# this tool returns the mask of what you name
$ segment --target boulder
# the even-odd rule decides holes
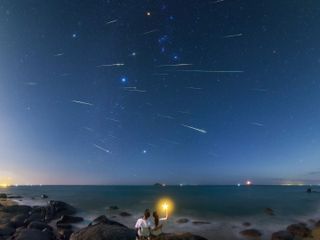
[[[265,208],[264,211],[264,213],[270,216],[274,216],[275,214],[273,209],[269,208]]]
[[[21,199],[24,197],[17,195],[10,195],[12,196],[7,196],[8,199]]]
[[[24,225],[25,221],[28,217],[28,214],[18,214],[20,215],[16,215],[11,218],[10,221],[15,228],[16,228],[20,227]]]
[[[300,224],[294,224],[290,225],[287,227],[287,231],[291,233],[293,236],[298,237],[309,237],[311,234],[311,230],[304,224],[298,223]]]
[[[10,224],[1,224],[0,227],[0,237],[7,237],[11,235],[15,232],[15,228]]]
[[[46,231],[42,231],[35,229],[21,229],[21,230],[16,232],[13,237],[12,239],[17,240],[55,240],[56,238],[50,233]]]
[[[81,217],[67,215],[63,215],[59,220],[57,223],[58,224],[67,224],[78,223],[83,221],[83,218]]]
[[[117,206],[111,206],[110,205],[109,210],[118,210],[120,208]]]
[[[244,230],[240,232],[241,235],[247,238],[256,239],[261,239],[259,238],[263,235],[262,234],[259,230],[253,229],[246,229],[248,230]]]
[[[181,218],[177,220],[176,219],[176,223],[181,224],[188,223],[189,221],[189,219],[185,218]]]
[[[36,229],[42,231],[46,229],[52,232],[53,230],[53,228],[45,223],[43,222],[38,221],[34,221],[30,223],[29,224],[27,228],[32,229]]]
[[[133,215],[127,212],[122,212],[118,214],[123,217],[128,217]]]
[[[273,232],[271,239],[272,240],[293,240],[294,238],[294,237],[290,232],[286,231],[279,231],[274,233]]]
[[[174,234],[164,234],[158,237],[154,238],[154,240],[207,240],[207,239],[197,235],[194,235],[190,233],[178,233]]]
[[[25,219],[24,224],[27,225],[34,221],[44,221],[45,219],[44,220],[44,215],[40,213],[33,213]]]
[[[69,240],[71,235],[73,232],[72,230],[68,229],[58,229],[58,233],[60,237],[60,240]]]
[[[12,205],[10,206],[9,206],[2,208],[2,211],[7,213],[18,214],[28,214],[31,210],[32,208],[30,206],[20,205]]]
[[[124,227],[116,225],[110,225],[102,223],[97,224],[89,226],[85,228],[79,230],[71,234],[70,240],[123,240],[134,240],[135,238],[135,231],[126,227]]]
[[[199,225],[210,224],[210,222],[206,221],[193,221],[192,223],[195,225]]]
[[[251,225],[251,223],[249,222],[244,222],[241,224],[245,227],[250,227]]]
[[[72,230],[71,229],[73,228],[72,225],[68,224],[58,223],[56,225],[58,229]]]
[[[126,227],[126,226],[122,224],[112,220],[108,219],[106,216],[102,215],[100,216],[93,220],[94,221],[90,223],[89,226],[90,226],[102,223],[103,224],[112,225],[116,225],[122,227]]]
[[[7,197],[8,196],[4,193],[0,193],[0,199],[6,199]]]
[[[62,217],[64,215],[72,215],[76,213],[76,209],[72,206],[64,202],[60,201],[55,201],[51,200],[51,202],[50,200],[47,207],[46,205],[45,212],[45,217],[47,221],[48,221]]]

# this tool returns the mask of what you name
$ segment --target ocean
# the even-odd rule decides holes
[[[313,187],[314,193],[306,193],[307,186],[188,186],[168,186],[164,187],[148,186],[20,186],[7,188],[6,192],[11,194],[24,196],[22,203],[33,205],[41,205],[46,203],[48,199],[40,199],[42,194],[48,195],[49,199],[64,201],[79,209],[79,215],[85,217],[87,223],[99,215],[103,214],[127,225],[132,228],[137,218],[143,214],[145,208],[154,209],[158,200],[165,197],[171,199],[175,206],[166,224],[166,231],[190,231],[211,238],[213,235],[222,239],[242,239],[237,233],[246,228],[242,223],[250,221],[252,227],[259,229],[267,236],[273,232],[283,229],[289,224],[300,222],[308,222],[312,219],[320,219],[320,187]],[[125,218],[118,215],[122,210],[133,215]],[[181,218],[187,218],[190,222],[182,224],[175,222]],[[265,208],[271,208],[274,212],[274,216],[265,213]],[[109,206],[118,206],[120,210],[109,210]],[[201,221],[201,224],[194,224],[193,221]]]

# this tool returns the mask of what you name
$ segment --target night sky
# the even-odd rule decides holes
[[[0,0],[0,181],[21,184],[143,184],[162,182],[169,184],[236,184],[251,180],[257,184],[320,183],[320,2],[304,0],[261,1],[251,0],[171,0],[164,1],[148,0],[109,0],[66,1],[60,0]]]

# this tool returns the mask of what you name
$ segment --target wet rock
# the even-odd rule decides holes
[[[293,224],[287,227],[287,231],[291,233],[293,236],[300,237],[309,237],[311,235],[311,231],[305,224],[301,224],[302,223],[298,224]]]
[[[85,228],[79,230],[75,232],[71,235],[70,240],[92,240],[90,239],[99,240],[134,240],[135,238],[135,231],[126,227],[124,227],[116,225],[111,225],[100,223],[98,224],[89,226]]]
[[[7,196],[8,199],[21,199],[24,197],[17,195],[13,195],[11,196]]]
[[[1,224],[0,227],[0,237],[8,237],[14,233],[15,232],[15,228],[10,224],[6,223],[8,224]]]
[[[201,225],[208,224],[212,224],[210,222],[206,221],[193,221],[192,223],[195,225]]]
[[[13,237],[12,239],[17,240],[55,240],[56,238],[50,233],[46,231],[42,231],[35,229],[23,229],[21,230],[16,232]]]
[[[8,196],[4,193],[0,193],[0,199],[6,199],[7,197]]]
[[[190,233],[179,233],[181,234],[175,233],[177,234],[165,234],[154,239],[155,240],[207,240],[207,239],[197,235],[194,235]]]
[[[251,223],[250,222],[244,222],[241,224],[245,227],[247,227],[251,226]]]
[[[24,224],[27,225],[31,223],[31,222],[38,221],[43,221],[45,220],[43,215],[40,213],[33,213],[25,219]]]
[[[68,224],[58,223],[56,225],[58,229],[62,229],[71,230],[72,229],[72,225]]]
[[[181,224],[188,223],[189,221],[189,219],[185,218],[181,218],[177,220],[176,223]]]
[[[248,230],[244,230],[240,232],[241,235],[247,238],[256,239],[260,239],[260,238],[262,235],[263,234],[259,231],[255,229],[246,229]]]
[[[273,232],[271,239],[272,240],[293,240],[294,238],[294,237],[290,232],[286,231],[279,231],[274,233]]]
[[[89,226],[100,224],[112,225],[116,225],[122,227],[126,227],[126,226],[122,224],[112,220],[108,219],[106,216],[102,215],[103,216],[100,216],[93,220],[94,221],[90,223]]]
[[[81,217],[67,215],[63,215],[57,223],[58,224],[65,224],[78,223],[83,221],[83,218]]]
[[[120,208],[117,206],[111,206],[110,205],[109,210],[118,210]]]
[[[10,221],[15,228],[17,228],[23,226],[25,221],[28,217],[28,214],[18,214],[20,215],[16,215],[11,218]]]
[[[273,209],[269,208],[265,208],[264,211],[264,213],[270,216],[274,216],[275,214]]]
[[[127,212],[122,212],[118,214],[123,217],[128,217],[133,215]]]
[[[316,228],[317,227],[320,227],[320,219],[319,221],[315,223]]]
[[[76,209],[70,205],[64,202],[60,201],[55,201],[51,200],[50,202],[49,200],[48,206],[45,207],[45,219],[48,221],[62,217],[64,215],[72,215],[76,213]]]
[[[13,206],[9,206],[2,208],[2,211],[7,213],[16,214],[28,214],[31,210],[32,208],[30,206],[18,205],[11,205]]]
[[[27,228],[32,229],[36,229],[42,231],[46,229],[47,229],[47,230],[52,232],[53,230],[53,228],[45,223],[44,222],[34,221],[35,222],[31,222],[28,226]]]
[[[60,237],[60,240],[69,240],[70,236],[72,235],[73,231],[69,229],[60,229],[59,228],[58,233]]]

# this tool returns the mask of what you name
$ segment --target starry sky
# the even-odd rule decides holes
[[[160,182],[170,184],[237,184],[250,180],[257,184],[316,183],[320,182],[320,17],[320,2],[308,0],[257,1],[253,0],[138,0],[93,0],[87,1],[47,0],[1,0],[0,8],[0,181],[23,184],[145,184]]]

